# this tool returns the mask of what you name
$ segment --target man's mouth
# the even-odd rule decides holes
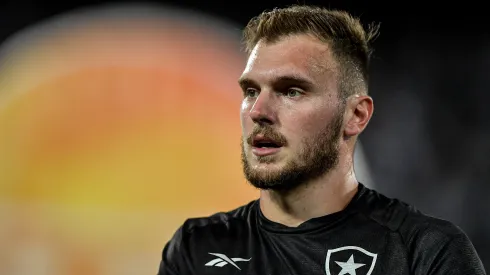
[[[253,147],[262,148],[278,148],[282,147],[282,143],[271,138],[266,137],[261,135],[258,135],[254,137],[252,141],[252,145]]]
[[[262,156],[271,155],[276,153],[280,151],[280,150],[283,145],[281,142],[275,140],[261,135],[258,135],[253,138],[252,143],[252,151],[254,155],[258,156]]]

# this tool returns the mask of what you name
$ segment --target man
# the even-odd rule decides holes
[[[263,13],[249,22],[244,31],[248,60],[246,67],[239,81],[244,97],[241,108],[242,140],[242,159],[245,176],[250,183],[261,190],[259,199],[227,213],[218,213],[209,217],[189,219],[180,227],[164,248],[158,275],[193,274],[248,274],[267,275],[302,274],[355,275],[368,274],[412,275],[485,274],[482,264],[472,244],[464,233],[450,222],[426,216],[407,204],[384,196],[358,182],[353,169],[353,157],[356,140],[367,125],[373,113],[373,100],[368,95],[368,64],[371,51],[370,46],[379,29],[373,25],[366,31],[357,19],[344,12],[306,6],[293,6]]]

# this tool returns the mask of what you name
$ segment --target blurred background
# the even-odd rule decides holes
[[[0,247],[0,275],[97,275],[156,274],[163,246],[186,218],[230,210],[257,198],[258,194],[243,178],[240,163],[240,126],[238,117],[241,95],[236,81],[243,70],[245,59],[240,43],[240,31],[251,17],[262,11],[298,2],[276,1],[245,2],[177,1],[142,2],[112,1],[67,1],[56,3],[21,0],[4,1],[0,5]],[[356,156],[356,167],[360,180],[370,187],[414,205],[427,214],[449,220],[461,227],[473,242],[487,270],[490,266],[490,208],[488,179],[490,175],[490,123],[486,116],[489,99],[490,31],[483,4],[475,5],[468,1],[452,5],[447,2],[430,9],[428,1],[375,2],[359,1],[305,1],[309,3],[349,10],[365,23],[381,22],[381,34],[374,44],[370,90],[375,102],[375,114],[361,140]]]

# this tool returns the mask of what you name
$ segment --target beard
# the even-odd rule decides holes
[[[244,138],[241,139],[241,157],[244,175],[249,183],[255,187],[264,190],[288,191],[310,181],[318,178],[335,168],[339,160],[339,140],[341,133],[343,118],[343,108],[339,108],[332,121],[325,126],[324,130],[319,132],[316,136],[310,137],[305,137],[302,141],[300,151],[295,158],[288,161],[282,169],[271,171],[260,171],[253,168],[246,156],[244,145]],[[277,141],[278,139],[285,143],[286,139],[282,135],[274,131],[270,125],[257,126],[252,133],[247,139],[247,143],[251,144],[252,137],[261,132],[265,136]],[[276,156],[271,155],[256,158],[259,163],[272,163]]]

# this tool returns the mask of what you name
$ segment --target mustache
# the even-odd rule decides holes
[[[272,127],[268,126],[256,126],[248,136],[246,140],[249,145],[253,145],[253,140],[255,136],[260,135],[264,136],[264,138],[268,139],[276,143],[283,145],[287,145],[287,139],[280,133],[275,131]]]

